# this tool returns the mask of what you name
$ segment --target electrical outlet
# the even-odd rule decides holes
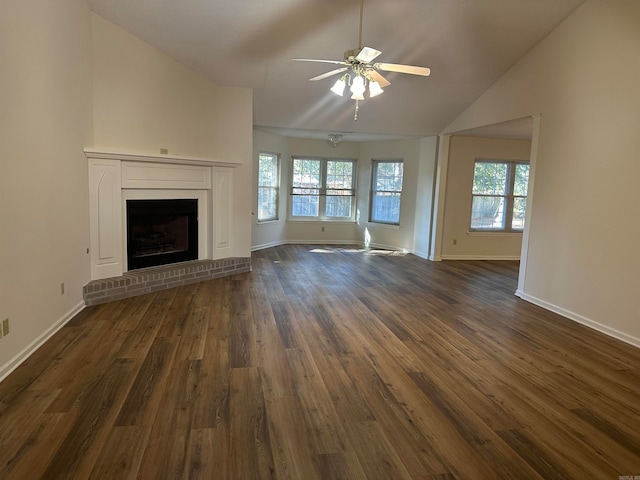
[[[165,154],[165,155],[169,153],[168,149],[166,148],[160,148],[160,152],[161,154]]]
[[[60,285],[60,294],[63,295],[64,295],[65,291],[65,285],[63,281]]]
[[[321,232],[324,232],[325,231],[325,227],[323,225],[321,228]]]
[[[2,325],[2,336],[5,336],[9,334],[9,318],[7,318],[3,320]]]

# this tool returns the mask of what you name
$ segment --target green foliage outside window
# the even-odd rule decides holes
[[[470,226],[470,230],[503,231],[521,231],[524,227],[529,169],[529,163],[509,161],[491,161],[479,160],[475,162],[472,193],[472,210]]]

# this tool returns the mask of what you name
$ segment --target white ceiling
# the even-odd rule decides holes
[[[376,61],[431,67],[431,77],[384,73],[391,84],[381,96],[361,102],[358,120],[354,121],[355,101],[337,96],[329,91],[336,77],[310,83],[307,79],[336,68],[330,64],[295,62],[291,58],[309,58],[342,60],[344,51],[358,47],[359,0],[88,0],[94,11],[175,59],[199,72],[218,85],[254,88],[254,125],[263,129],[307,138],[325,138],[328,133],[343,132],[345,141],[381,138],[423,137],[438,134],[507,70],[585,0],[364,0],[363,44],[383,51]],[[501,124],[488,132],[499,136]],[[513,136],[515,127],[510,127],[504,135]]]

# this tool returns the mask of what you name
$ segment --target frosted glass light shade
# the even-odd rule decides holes
[[[369,84],[369,94],[370,98],[372,98],[381,94],[385,91],[381,88],[379,83],[375,81],[370,81]]]
[[[334,93],[340,96],[343,96],[346,85],[346,84],[343,78],[342,78],[338,80],[337,80],[330,90]]]
[[[362,96],[366,89],[365,82],[364,78],[362,76],[358,75],[353,80],[350,90],[354,95],[358,95]]]

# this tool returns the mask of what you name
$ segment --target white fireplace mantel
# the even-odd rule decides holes
[[[86,149],[84,151],[89,163],[89,181],[91,276],[92,280],[121,276],[127,269],[126,234],[126,200],[133,198],[139,199],[152,198],[193,198],[198,200],[198,230],[199,259],[219,259],[231,256],[232,247],[231,222],[232,217],[233,171],[241,163],[220,161],[204,158],[125,152],[113,150]]]
[[[203,157],[176,156],[167,154],[156,154],[137,152],[128,152],[109,149],[102,149],[84,148],[85,156],[89,159],[100,159],[139,162],[166,163],[180,165],[180,164],[189,165],[203,165],[225,167],[233,168],[241,165],[241,162],[225,161],[221,161]]]

